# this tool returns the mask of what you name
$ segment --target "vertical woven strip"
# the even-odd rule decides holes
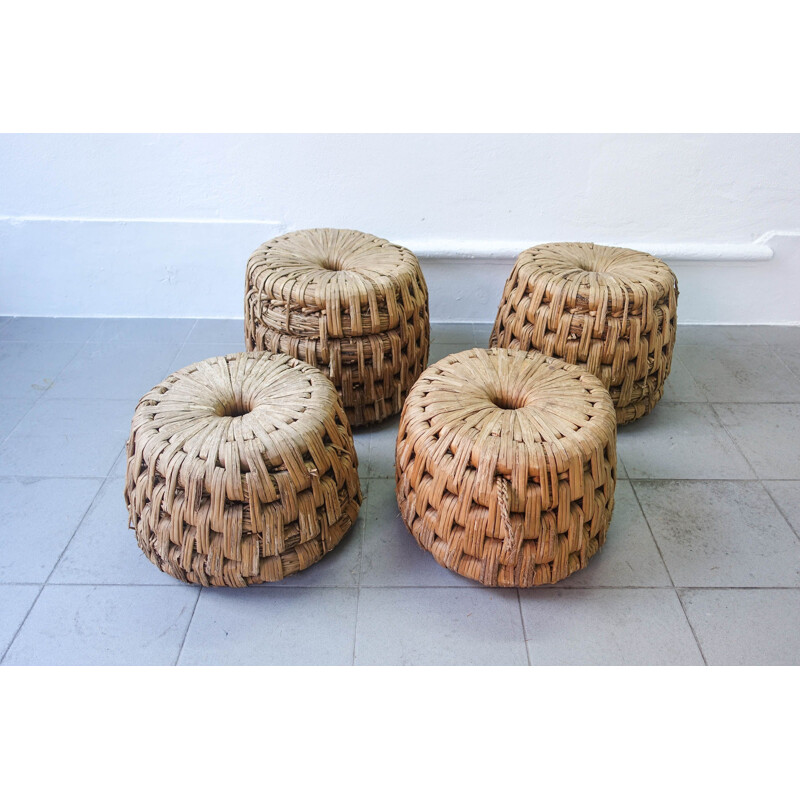
[[[247,349],[289,354],[321,368],[336,385],[351,425],[371,424],[399,412],[408,391],[427,364],[430,335],[427,286],[415,256],[410,251],[379,238],[356,231],[332,229],[313,229],[293,232],[266,242],[253,253],[247,264],[245,295],[245,328]]]
[[[280,579],[315,563],[337,544],[356,519],[362,498],[357,470],[357,459],[350,427],[334,386],[319,370],[283,354],[241,353],[200,361],[169,376],[141,399],[135,411],[128,440],[125,499],[139,546],[156,566],[179,580],[205,585],[238,587]]]
[[[609,390],[616,409],[618,424],[624,424],[649,413],[661,397],[670,368],[675,340],[678,290],[676,276],[663,261],[643,252],[586,243],[553,243],[531,248],[521,253],[505,286],[489,345],[535,351],[583,366],[598,377]]]
[[[603,544],[613,511],[616,476],[616,419],[610,395],[595,376],[581,368],[538,353],[504,349],[475,349],[451,355],[428,367],[410,392],[401,416],[396,453],[396,490],[401,516],[417,542],[443,566],[486,585],[527,587],[556,582],[584,566]]]

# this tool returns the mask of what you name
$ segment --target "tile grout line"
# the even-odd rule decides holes
[[[9,642],[7,646],[0,657],[0,666],[4,663],[6,656],[10,650],[20,631],[24,625],[34,607],[37,603],[46,584],[41,584],[37,594]]]
[[[521,602],[521,595],[520,590],[518,587],[516,591],[520,616],[522,627],[523,638],[528,666],[532,666],[527,637],[526,630]]]
[[[800,379],[800,373],[795,372],[795,371],[782,357],[779,351],[779,346],[774,346],[773,351],[776,357],[780,362],[795,378]]]
[[[756,481],[761,488],[768,496],[773,506],[778,512],[798,539],[800,539],[800,536],[786,517],[773,497],[767,488],[764,484],[763,480],[751,463],[743,449],[739,445],[732,433],[729,432],[725,424],[714,405],[711,405],[712,412],[719,423],[725,430],[729,437],[733,442],[756,477]]]
[[[582,592],[619,590],[638,591],[667,590],[674,589],[680,591],[776,591],[795,592],[800,591],[800,586],[716,586],[703,585],[699,586],[641,585],[627,585],[601,584],[588,586],[547,584],[529,588],[533,592],[544,594],[557,591]],[[370,589],[476,591],[501,593],[516,591],[510,587],[486,586],[473,582],[467,585],[409,585],[365,584],[360,588]],[[47,587],[135,588],[153,588],[178,590],[188,588],[200,588],[195,584],[188,584],[175,581],[168,583],[112,583],[49,581]],[[337,583],[314,585],[280,585],[275,582],[254,585],[235,591],[249,593],[287,591],[313,589],[326,591],[343,590],[354,590],[358,587],[351,584]],[[0,582],[0,587],[44,586],[34,582],[10,582]],[[233,587],[214,587],[225,591]]]
[[[191,335],[197,326],[200,320],[199,318],[195,318],[192,325],[189,328],[183,339],[178,344],[178,346],[168,366],[167,365],[168,374],[171,374],[181,368],[180,366],[176,366],[176,360],[183,349],[188,343]]]
[[[680,591],[676,587],[675,593],[694,638],[699,651],[703,660],[704,665],[708,667],[708,662],[705,654],[701,646],[693,625],[690,620]]]
[[[767,486],[765,485],[764,480],[759,480],[758,482],[767,494],[775,507],[797,538],[800,540],[800,530],[796,530],[794,526],[787,516],[785,515],[778,502],[777,502]]]
[[[0,446],[8,439],[22,422],[45,397],[47,393],[56,383],[59,377],[68,366],[76,359],[83,348],[88,342],[89,338],[99,327],[101,323],[98,322],[97,327],[87,335],[86,339],[82,342],[70,342],[79,345],[77,350],[71,359],[68,360],[56,374],[51,385],[38,395],[35,401],[13,428],[0,441]],[[12,316],[12,320],[17,318]]]
[[[44,585],[49,585],[50,579],[57,569],[65,554],[75,537],[77,533],[87,516],[94,506],[100,494],[108,481],[108,477],[104,478],[96,478],[100,481],[100,485],[77,524],[70,537],[50,572],[45,580]],[[82,584],[85,585],[99,585],[97,584]]]
[[[4,661],[7,654],[13,645],[33,609],[37,603],[44,589],[48,585],[51,578],[63,558],[79,529],[89,512],[94,506],[99,495],[108,481],[112,470],[121,451],[111,461],[105,477],[101,478],[95,475],[95,479],[100,479],[100,485],[77,524],[66,544],[40,589],[37,595],[0,658],[0,665]],[[56,374],[51,385],[46,391],[41,394],[9,433],[9,436],[28,415],[42,400],[68,366],[73,363],[89,342],[90,338],[102,326],[102,321],[98,321],[97,326],[89,333],[72,358],[68,360]],[[198,323],[196,318],[184,338],[183,342],[176,352],[176,356]],[[7,435],[2,441],[6,441]]]
[[[769,498],[773,506],[778,512],[798,539],[800,540],[800,532],[798,532],[783,512],[780,506],[772,495],[768,488],[764,483],[764,479],[759,476],[757,471],[753,466],[742,448],[740,448],[733,435],[728,430],[719,414],[712,403],[712,412],[741,453],[745,461],[756,476],[756,481]],[[785,481],[790,481],[793,479],[781,479]]]
[[[360,585],[356,589],[356,599],[355,620],[353,634],[353,646],[352,651],[351,666],[355,666],[356,664],[358,625],[360,602],[360,595],[361,589]]]
[[[362,526],[359,558],[358,579],[356,590],[356,605],[354,619],[353,642],[351,666],[355,666],[356,661],[357,647],[358,621],[359,617],[361,585],[363,570],[364,548],[364,542],[366,537],[369,518],[368,512],[369,506],[369,477],[365,481],[364,497],[360,511],[363,509],[364,517],[364,522]],[[370,453],[371,451],[371,439],[370,441]]]
[[[13,433],[22,422],[45,397],[50,390],[56,383],[59,377],[63,372],[77,357],[87,342],[91,334],[87,334],[87,338],[82,342],[71,342],[71,344],[79,344],[78,348],[72,358],[68,360],[56,374],[51,384],[35,398],[36,399],[26,412],[2,440],[0,440],[0,444],[4,443]]]
[[[717,423],[721,426],[725,433],[733,444],[737,452],[741,455],[745,462],[747,464],[756,480],[761,481],[760,477],[743,450],[740,446],[733,434],[729,431],[722,418],[715,407],[716,403],[710,402],[709,405],[712,414]]]
[[[675,585],[674,580],[672,576],[659,544],[653,532],[652,527],[636,491],[635,482],[631,480],[631,487],[641,514],[647,526],[654,544],[670,581],[674,593],[679,603],[705,666],[709,665],[705,654],[701,646],[696,632],[689,618],[680,593]]]
[[[705,399],[703,402],[709,403],[707,394],[697,381],[689,368],[681,358],[678,352],[673,349],[673,354],[672,358],[678,362],[686,372],[695,388]]]
[[[100,484],[74,529],[66,544],[42,585],[36,597],[19,625],[0,658],[0,665],[4,662],[6,656],[10,650],[33,609],[37,603],[43,591],[73,540],[77,532],[91,509],[94,505],[96,500],[106,483],[106,479],[100,479]]]
[[[0,445],[6,442],[23,421],[27,417],[44,397],[44,392],[38,396],[17,422],[0,440]],[[16,398],[8,398],[12,400]],[[19,399],[25,399],[24,397]]]
[[[176,657],[173,666],[178,666],[188,635],[191,625],[193,621],[198,604],[204,587],[200,585],[192,610],[189,621],[187,625]]]

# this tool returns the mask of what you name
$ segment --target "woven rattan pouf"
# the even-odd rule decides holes
[[[126,502],[139,545],[151,561],[168,574],[192,584],[238,586],[279,580],[318,561],[340,541],[357,517],[361,501],[356,455],[349,425],[334,386],[318,369],[287,356],[264,353],[243,353],[204,360],[173,373],[143,397],[136,408],[127,445]]]
[[[534,352],[500,349],[473,349],[445,357],[425,371],[409,394],[401,418],[396,451],[396,490],[402,518],[418,543],[446,568],[487,585],[527,587],[559,581],[584,566],[604,542],[613,509],[616,474],[616,420],[609,393],[595,376],[579,367]]]
[[[351,230],[316,229],[293,232],[265,243],[251,255],[246,269],[245,334],[247,349],[286,353],[319,367],[327,373],[339,391],[352,426],[376,423],[400,411],[406,394],[427,364],[430,337],[427,287],[415,255],[408,250],[377,237]]]
[[[643,252],[586,243],[553,243],[531,248],[521,253],[507,282],[491,336],[490,346],[536,350],[584,366],[600,378],[611,394],[619,424],[630,422],[651,411],[663,394],[664,382],[669,374],[676,331],[677,282],[674,274],[664,262]]]

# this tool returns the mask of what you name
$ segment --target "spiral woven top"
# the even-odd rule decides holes
[[[574,310],[601,311],[620,313],[640,314],[643,307],[651,306],[667,297],[675,285],[675,276],[669,267],[661,260],[644,252],[589,243],[549,243],[530,248],[519,255],[514,270],[521,280],[518,291],[540,292],[546,303],[556,294],[562,301],[553,305],[552,311],[557,317],[564,305]]]
[[[398,469],[407,464],[412,450],[416,453],[415,468],[453,482],[452,492],[471,467],[476,470],[474,489],[478,502],[488,503],[498,474],[510,480],[514,496],[524,499],[527,480],[534,479],[541,485],[546,504],[558,502],[547,487],[557,487],[559,473],[569,473],[569,479],[581,484],[585,464],[615,442],[616,419],[611,399],[599,379],[581,368],[533,351],[477,348],[445,357],[424,372],[410,393],[404,410],[405,440],[399,442]]]
[[[149,470],[151,487],[157,471],[166,477],[169,488],[182,487],[193,501],[203,493],[245,502],[257,495],[262,502],[273,502],[281,492],[275,481],[285,475],[297,492],[309,488],[315,471],[322,474],[332,467],[338,473],[339,454],[353,449],[348,439],[350,430],[333,384],[316,368],[285,355],[256,352],[209,359],[177,371],[143,397],[136,409],[132,424],[131,443],[135,442],[135,456],[131,452],[128,469],[133,477],[143,468]]]
[[[255,297],[263,303],[258,316],[267,324],[288,333],[338,337],[366,335],[394,329],[427,301],[427,290],[416,257],[408,250],[378,237],[358,231],[322,228],[296,231],[275,238],[263,244],[251,255],[247,267],[247,305]]]

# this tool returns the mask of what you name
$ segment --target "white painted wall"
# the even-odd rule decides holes
[[[637,246],[665,257],[677,272],[681,289],[679,315],[682,322],[800,322],[800,136],[790,135],[262,135],[0,135],[0,314],[171,316],[241,316],[244,264],[257,244],[285,230],[316,226],[355,227],[408,245],[420,255],[431,290],[432,317],[437,320],[491,320],[515,252],[536,242],[577,240]]]

